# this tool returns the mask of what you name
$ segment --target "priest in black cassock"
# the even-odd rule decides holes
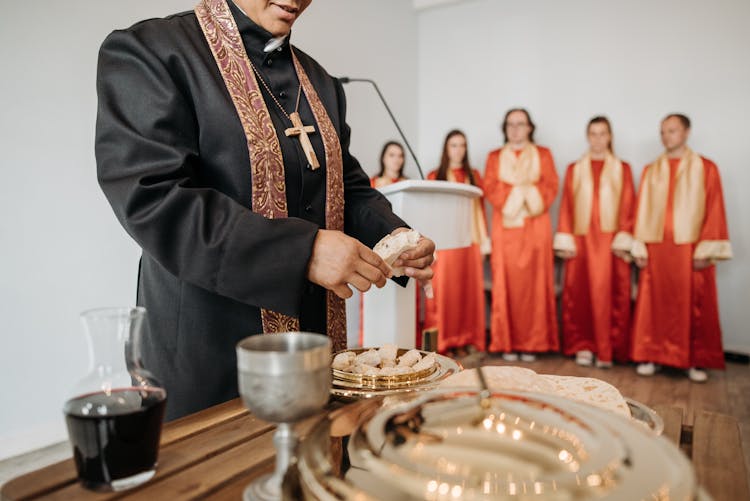
[[[350,285],[364,292],[373,284],[382,287],[390,273],[387,265],[370,249],[385,235],[405,230],[407,225],[391,211],[390,203],[371,187],[357,160],[349,154],[350,130],[345,121],[345,97],[341,84],[311,58],[289,43],[291,26],[312,0],[201,0],[194,11],[148,20],[112,33],[101,46],[97,82],[99,104],[96,131],[96,154],[99,182],[122,225],[142,248],[137,299],[148,311],[142,351],[145,365],[158,377],[168,391],[167,418],[173,419],[237,396],[235,345],[241,339],[254,333],[299,330],[328,333],[336,349],[345,348],[344,299],[352,294]],[[402,256],[408,275],[422,281],[430,278],[434,243],[423,237],[418,248]]]

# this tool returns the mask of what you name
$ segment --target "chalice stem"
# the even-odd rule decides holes
[[[291,424],[287,423],[279,423],[273,438],[273,442],[276,450],[276,465],[271,482],[280,488],[285,474],[295,453],[298,442],[298,439]]]

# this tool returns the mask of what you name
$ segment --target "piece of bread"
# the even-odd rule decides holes
[[[415,349],[411,349],[399,357],[398,366],[412,367],[421,360],[422,356],[419,350]]]
[[[349,370],[353,364],[356,358],[356,353],[349,351],[340,353],[335,356],[331,365],[332,368],[345,371]]]
[[[553,375],[539,375],[539,377],[544,378],[555,386],[554,394],[593,405],[627,417],[631,416],[630,409],[627,402],[618,390],[613,386],[599,379],[584,377],[563,376]]]
[[[498,391],[507,390],[525,391],[549,394],[554,393],[555,387],[553,383],[542,378],[533,370],[521,367],[503,366],[484,366],[483,371],[485,379],[490,390]],[[471,387],[478,388],[480,384],[476,369],[468,369],[452,375],[441,382],[440,386],[445,388],[464,387]]]
[[[437,355],[433,352],[425,352],[424,357],[421,352],[415,348],[405,352],[397,358],[398,348],[395,344],[386,343],[379,348],[372,348],[362,351],[358,355],[353,351],[347,351],[336,354],[331,364],[331,368],[355,374],[371,376],[389,376],[409,374],[426,370],[438,365]]]
[[[397,356],[398,348],[395,344],[385,343],[377,350],[380,356],[381,362],[385,367],[386,362],[394,362],[395,366],[395,361]]]
[[[393,235],[387,235],[376,244],[373,251],[379,255],[391,269],[394,277],[399,277],[404,275],[403,267],[394,268],[392,265],[402,253],[416,248],[421,235],[416,230],[409,230]]]
[[[485,366],[482,370],[490,390],[498,391],[507,390],[526,391],[559,396],[593,405],[625,416],[631,416],[629,408],[625,399],[615,387],[603,381],[594,378],[550,375],[541,375],[527,368],[507,366]],[[469,369],[457,373],[445,379],[439,386],[443,388],[472,387],[476,388],[480,385],[475,369]]]
[[[365,365],[373,367],[378,367],[381,361],[380,355],[376,349],[370,349],[369,351],[363,352],[356,356],[354,363],[358,365]]]
[[[437,363],[436,358],[434,353],[430,353],[426,355],[420,360],[413,365],[412,368],[415,372],[419,372],[430,368]]]

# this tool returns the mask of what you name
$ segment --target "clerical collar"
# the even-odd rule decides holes
[[[232,0],[228,4],[242,36],[247,49],[262,57],[278,49],[282,49],[289,44],[290,33],[279,37],[275,37],[269,32],[257,24],[245,13],[243,9]]]

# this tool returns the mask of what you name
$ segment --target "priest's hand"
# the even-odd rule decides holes
[[[572,258],[576,257],[576,252],[571,250],[558,250],[554,253],[563,260],[573,259]]]
[[[634,261],[637,267],[642,269],[646,267],[648,262],[648,258],[638,257],[634,257]]]
[[[711,260],[709,259],[694,259],[693,262],[693,266],[694,270],[701,270],[705,269],[709,267],[713,264]]]
[[[390,274],[390,269],[380,256],[359,241],[339,231],[320,229],[317,234],[308,266],[307,278],[312,282],[332,291],[338,296],[344,299],[351,297],[353,293],[349,285],[353,286],[362,292],[368,291],[373,283],[380,288],[384,286]]]
[[[404,267],[404,273],[408,276],[416,279],[424,286],[426,282],[433,277],[433,272],[430,266],[434,261],[435,245],[433,241],[426,237],[422,236],[418,242],[417,247],[400,255],[398,259],[393,264],[394,267]],[[394,235],[404,231],[408,231],[408,228],[398,228],[390,234]]]

